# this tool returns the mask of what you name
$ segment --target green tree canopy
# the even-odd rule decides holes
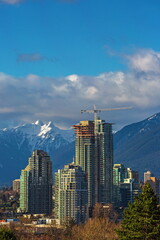
[[[16,240],[16,237],[14,233],[10,228],[4,227],[0,227],[0,240]]]
[[[119,236],[120,240],[160,240],[160,208],[158,205],[158,200],[156,195],[153,191],[150,185],[151,184],[146,183],[142,191],[136,199],[133,204],[129,203],[128,207],[124,211],[124,218],[121,224],[121,227],[117,232]]]

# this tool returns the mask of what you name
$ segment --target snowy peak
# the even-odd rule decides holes
[[[24,135],[30,140],[33,138],[38,137],[43,139],[46,138],[52,138],[52,140],[58,135],[62,136],[61,137],[69,142],[72,142],[74,139],[74,135],[72,130],[63,130],[55,126],[53,122],[50,121],[50,122],[44,124],[41,120],[37,120],[36,122],[32,123],[28,123],[21,125],[18,126],[11,129],[9,129],[13,132],[18,132]],[[4,132],[4,129],[3,130]],[[5,130],[6,132],[6,129]]]
[[[7,130],[14,132],[22,133],[27,136],[31,136],[35,135],[34,136],[38,134],[41,128],[41,125],[33,123],[25,123],[27,124],[20,125],[13,128]]]
[[[60,128],[55,127],[55,125],[51,122],[46,123],[48,124],[41,125],[41,128],[39,134],[38,132],[38,136],[42,137],[43,138],[47,138],[51,136],[52,136],[52,137],[57,135],[58,134],[62,135],[64,137],[63,135],[64,131],[59,129]]]
[[[43,139],[47,134],[47,133],[51,132],[52,128],[51,129],[50,124],[43,124],[45,125],[41,126],[41,129],[39,134],[38,135],[38,136],[42,136]]]
[[[74,135],[73,130],[62,130],[55,126],[53,122],[43,123],[42,121],[38,120],[36,122],[23,124],[13,128],[7,128],[3,129],[0,131],[0,135],[4,135],[5,139],[7,135],[7,137],[10,138],[10,135],[14,136],[19,149],[20,149],[23,144],[27,141],[32,149],[33,150],[36,148],[43,148],[46,146],[54,146],[57,150],[61,145],[65,145],[70,143],[74,141]]]
[[[121,137],[123,138],[125,134],[124,133],[126,133],[126,131],[129,138],[133,137],[138,134],[143,134],[143,135],[147,132],[152,131],[152,129],[160,126],[160,113],[157,113],[151,116],[146,119],[136,123],[131,124],[127,126],[126,126],[119,131],[119,132],[123,133],[122,135],[121,133]]]
[[[144,120],[139,123],[140,130],[139,131],[140,133],[144,132],[149,131],[151,130],[153,125],[154,125],[154,127],[158,125],[160,125],[160,113],[156,113],[158,114],[155,114]]]
[[[158,122],[159,124],[160,120],[160,113],[157,113],[146,119],[148,121],[155,122],[153,123]]]
[[[51,122],[51,121],[41,126],[40,132],[38,134],[39,137],[44,138],[48,138],[52,137],[53,140],[56,136],[60,135],[58,136],[60,136],[64,139],[68,141],[69,142],[75,141],[74,140],[74,135],[72,130],[63,130],[55,126],[53,122]]]
[[[37,120],[35,123],[31,123],[33,124],[43,126],[44,124],[41,120]]]

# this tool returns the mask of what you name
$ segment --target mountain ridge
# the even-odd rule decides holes
[[[39,120],[33,123],[20,124],[18,127],[6,128],[0,129],[0,185],[3,183],[8,183],[16,178],[19,178],[21,170],[25,168],[28,163],[28,159],[31,155],[33,150],[38,149],[42,149],[49,154],[53,163],[53,169],[54,173],[58,169],[63,167],[64,164],[71,162],[74,155],[74,139],[75,139],[73,130],[63,130],[55,126],[53,122],[44,123]],[[155,176],[159,176],[160,147],[160,113],[157,113],[139,122],[125,126],[114,134],[114,163],[123,163],[126,167],[130,167],[134,170],[138,170],[142,179],[143,176],[143,172],[149,170],[153,172]]]
[[[115,134],[114,139],[114,158],[116,163],[123,163],[127,166],[139,171],[141,178],[143,177],[143,171],[151,170],[156,176],[160,176],[159,172],[160,150],[159,145],[160,147],[160,113],[157,113],[139,122],[128,125],[123,128]]]

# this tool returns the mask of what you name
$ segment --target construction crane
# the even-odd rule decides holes
[[[97,120],[97,114],[103,111],[108,111],[121,110],[128,109],[132,109],[132,107],[126,107],[112,108],[98,109],[97,110],[95,103],[93,106],[93,109],[87,110],[81,110],[81,114],[86,113],[93,113],[94,115],[94,121]]]
[[[98,113],[102,112],[103,111],[110,111],[119,110],[132,109],[132,107],[126,107],[112,108],[98,109],[97,110],[95,103],[93,106],[93,109],[87,110],[81,110],[81,114],[86,113],[93,113],[94,115],[95,130],[95,135],[97,132],[98,124],[96,120],[98,119],[97,117]]]

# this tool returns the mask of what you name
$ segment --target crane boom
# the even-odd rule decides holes
[[[93,113],[94,115],[94,120],[98,119],[97,118],[97,113],[99,113],[103,111],[108,111],[121,110],[128,109],[132,109],[132,107],[126,107],[112,108],[98,109],[96,108],[96,104],[95,106],[94,104],[93,109],[87,110],[81,110],[81,114],[86,113]]]

